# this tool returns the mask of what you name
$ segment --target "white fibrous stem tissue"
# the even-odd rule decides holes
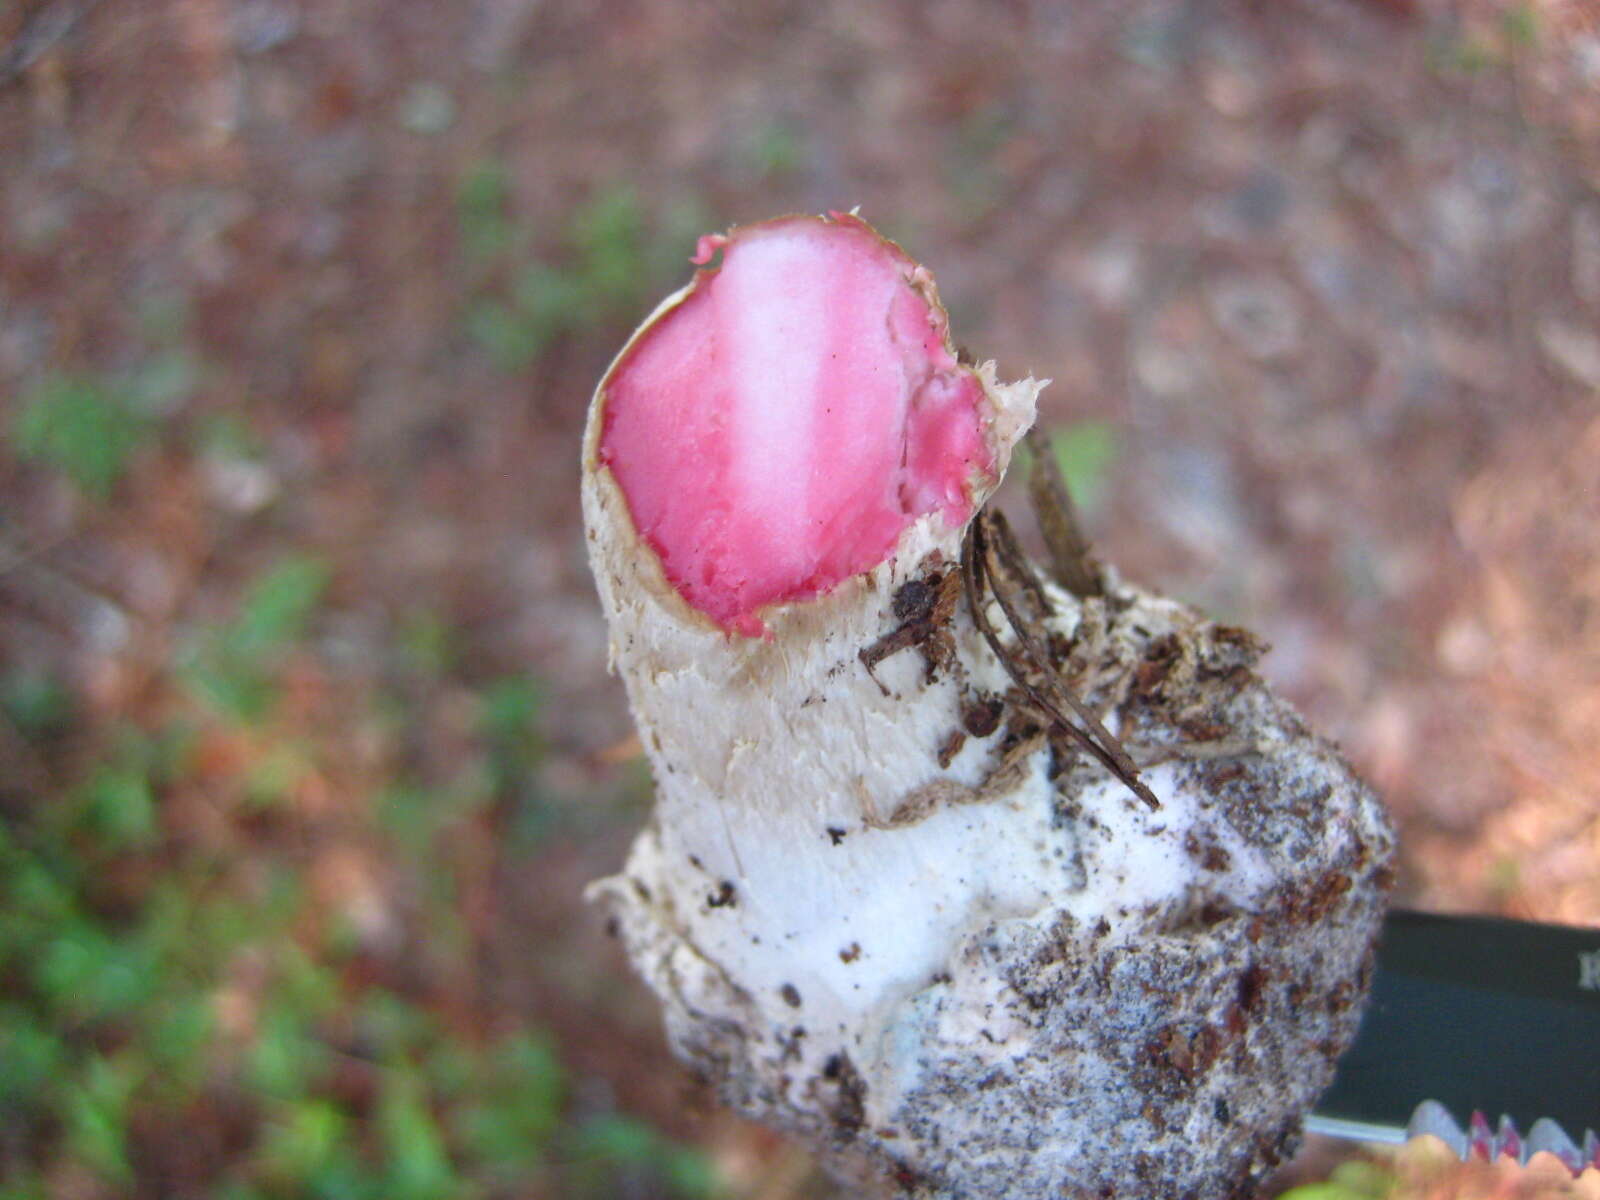
[[[799,1136],[859,1192],[931,1197],[1241,1197],[1288,1152],[1360,1019],[1391,872],[1393,832],[1372,790],[1253,673],[1260,642],[1100,568],[1101,588],[1079,595],[1015,558],[1002,572],[1026,579],[1015,602],[1050,662],[1004,662],[1024,640],[991,591],[971,588],[962,547],[1033,418],[1041,382],[1007,383],[955,352],[930,274],[853,214],[785,217],[701,239],[693,281],[661,304],[624,347],[595,392],[582,455],[586,533],[611,645],[656,782],[655,810],[619,874],[595,884],[638,971],[660,999],[672,1048],[739,1111]],[[1041,698],[1043,670],[1085,705],[1133,761],[1155,807],[1076,741]]]

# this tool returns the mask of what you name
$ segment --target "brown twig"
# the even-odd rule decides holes
[[[1072,594],[1081,597],[1102,595],[1105,589],[1098,565],[1092,557],[1089,542],[1082,532],[1075,507],[1055,456],[1045,438],[1035,429],[1028,432],[1026,440],[1034,455],[1027,482],[1028,492],[1050,556],[1052,572],[1058,582]]]
[[[1052,606],[1032,564],[1023,553],[1003,512],[992,509],[987,516],[993,536],[993,544],[1002,567],[1016,579],[1032,598],[1039,616],[1046,617],[1052,612]]]
[[[987,527],[990,517],[982,511],[972,520],[962,544],[962,571],[974,623],[1011,678],[1056,727],[1080,744],[1154,812],[1162,805],[1140,778],[1138,769],[1116,737],[1061,683],[1045,652],[1025,626],[1009,596],[989,570]],[[1039,674],[1051,695],[1047,697],[1018,664],[1016,652],[1006,649],[989,621],[981,595],[987,584],[1012,628],[1026,662]],[[1076,725],[1063,714],[1062,707],[1069,708],[1083,725]]]

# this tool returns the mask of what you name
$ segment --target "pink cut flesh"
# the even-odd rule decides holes
[[[983,432],[983,386],[949,348],[944,315],[910,280],[916,264],[855,217],[796,217],[734,230],[727,238],[702,238],[696,262],[723,250],[722,266],[700,270],[688,295],[637,336],[604,383],[600,459],[614,474],[639,532],[660,558],[667,577],[686,601],[726,630],[752,637],[765,633],[761,609],[814,597],[885,560],[910,522],[934,512],[952,529],[971,516],[973,481],[991,477],[994,461]]]

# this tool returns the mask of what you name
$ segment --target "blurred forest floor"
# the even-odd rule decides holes
[[[590,388],[633,323],[686,276],[695,234],[782,212],[859,206],[937,274],[961,341],[1008,373],[1050,376],[1045,415],[1103,552],[1131,574],[1269,638],[1265,672],[1355,758],[1386,796],[1404,833],[1403,903],[1600,924],[1600,10],[1576,0],[1400,0],[696,3],[661,0],[0,0],[0,1180],[2,1197],[821,1197],[835,1195],[798,1150],[721,1112],[665,1054],[653,1011],[580,889],[618,865],[650,794],[587,574],[578,515],[577,443]]]

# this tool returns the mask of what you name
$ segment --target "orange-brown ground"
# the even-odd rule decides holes
[[[151,777],[152,815],[84,893],[108,927],[203,858],[218,894],[257,900],[280,865],[304,892],[278,936],[318,954],[343,929],[324,1038],[339,1045],[343,1007],[381,984],[475,1045],[526,1026],[549,1031],[570,1080],[563,1120],[622,1110],[710,1151],[736,1196],[828,1196],[799,1151],[716,1112],[664,1055],[651,1007],[579,891],[618,862],[646,794],[585,566],[577,505],[577,437],[590,388],[632,323],[685,274],[695,234],[782,211],[856,206],[936,272],[959,340],[1012,374],[1041,374],[1100,548],[1126,572],[1263,633],[1276,647],[1264,670],[1354,757],[1387,797],[1403,833],[1403,903],[1600,925],[1600,14],[1582,0],[992,3],[672,3],[667,0],[150,0],[0,2],[0,662],[9,688],[60,680],[74,715],[42,737],[16,705],[0,723],[0,818],[31,830],[128,736],[185,730],[179,764]],[[47,1116],[0,1136],[0,1160],[57,1196],[202,1195],[249,1154],[260,1106],[233,1066],[256,1039],[271,947],[238,946],[202,982],[213,1023],[205,1103],[181,1112],[132,1106],[120,1177]],[[120,472],[94,476],[109,418],[90,404],[89,432],[64,450],[36,425],[72,384],[135,412]],[[249,585],[290,554],[308,600],[267,652],[234,627]],[[359,1122],[390,1092],[354,1051],[324,1089]],[[425,812],[409,835],[376,817],[401,783]],[[488,1194],[546,1196],[574,1185],[554,1166]],[[88,1051],[120,1062],[131,1035],[112,1016]],[[1,996],[28,971],[0,953]],[[235,693],[267,676],[265,707]],[[639,1179],[596,1194],[657,1195]]]

